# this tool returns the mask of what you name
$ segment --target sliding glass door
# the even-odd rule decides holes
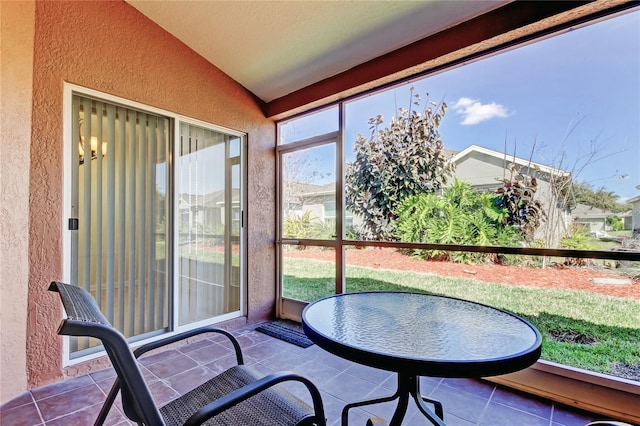
[[[92,293],[108,319],[127,337],[140,336],[161,332],[169,327],[168,303],[167,250],[166,240],[167,226],[167,207],[166,186],[167,150],[171,128],[168,118],[139,111],[79,96],[72,96],[72,150],[75,161],[72,167],[72,205],[69,226],[71,232],[71,282],[83,287]],[[80,357],[93,344],[86,339],[73,339],[70,352]]]
[[[94,296],[108,320],[133,342],[167,332],[242,315],[243,245],[242,233],[243,197],[242,158],[244,135],[203,123],[112,103],[75,93],[71,97],[71,140],[69,240],[69,281],[86,289]],[[87,339],[70,339],[70,358],[78,358],[99,350],[98,343]]]
[[[241,217],[240,158],[241,138],[191,124],[181,123],[179,149],[177,164],[177,207],[178,211],[177,224],[177,259],[179,290],[178,295],[179,325],[185,325],[240,310],[240,253],[239,249]]]

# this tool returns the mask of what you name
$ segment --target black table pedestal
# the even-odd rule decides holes
[[[348,426],[348,411],[352,408],[392,401],[398,398],[398,404],[391,420],[388,426],[400,426],[407,410],[410,397],[414,399],[418,408],[431,422],[434,426],[446,426],[443,420],[443,409],[442,404],[438,401],[424,397],[420,392],[419,377],[414,375],[407,375],[402,373],[398,373],[398,387],[396,393],[390,396],[347,404],[342,411],[342,426]],[[435,415],[425,403],[426,402],[433,404],[435,409]]]

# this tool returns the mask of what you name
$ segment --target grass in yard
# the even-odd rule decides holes
[[[614,370],[616,362],[640,366],[640,301],[613,297],[575,290],[522,287],[500,284],[493,284],[458,278],[451,278],[417,272],[374,269],[358,267],[347,267],[346,291],[351,292],[388,290],[395,291],[420,291],[455,297],[486,304],[513,312],[526,318],[538,328],[543,336],[543,359],[596,372],[618,375]],[[285,259],[284,296],[290,298],[306,301],[312,301],[334,293],[334,281],[335,265],[331,262],[302,259]],[[625,376],[630,379],[640,381],[640,377]],[[557,341],[568,336],[567,341]]]

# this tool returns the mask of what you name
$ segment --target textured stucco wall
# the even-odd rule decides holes
[[[34,15],[36,4],[32,1],[0,2],[0,187],[0,377],[0,402],[8,400],[25,389],[27,385],[26,362],[26,314],[28,281],[28,219],[29,157],[32,85]]]
[[[39,386],[59,379],[62,374],[62,344],[55,331],[61,318],[59,300],[46,290],[49,281],[62,278],[63,203],[63,82],[68,82],[248,133],[248,245],[249,321],[263,320],[273,313],[275,304],[274,247],[274,167],[275,125],[262,115],[260,102],[242,87],[123,1],[111,2],[37,2],[35,16],[33,107],[30,190],[29,281],[27,361],[29,386]]]

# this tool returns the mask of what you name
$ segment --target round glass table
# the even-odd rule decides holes
[[[342,424],[346,425],[350,408],[398,399],[398,404],[390,425],[400,425],[406,412],[409,398],[413,397],[420,411],[435,425],[444,425],[442,403],[420,396],[419,376],[470,378],[499,375],[521,370],[533,364],[540,356],[542,339],[538,330],[527,321],[514,314],[485,305],[459,299],[422,293],[390,292],[365,292],[336,295],[313,302],[304,309],[302,316],[303,329],[310,339],[320,347],[338,356],[362,364],[398,373],[398,390],[393,396],[347,404],[342,412]],[[424,401],[435,404],[435,415],[431,411]]]

